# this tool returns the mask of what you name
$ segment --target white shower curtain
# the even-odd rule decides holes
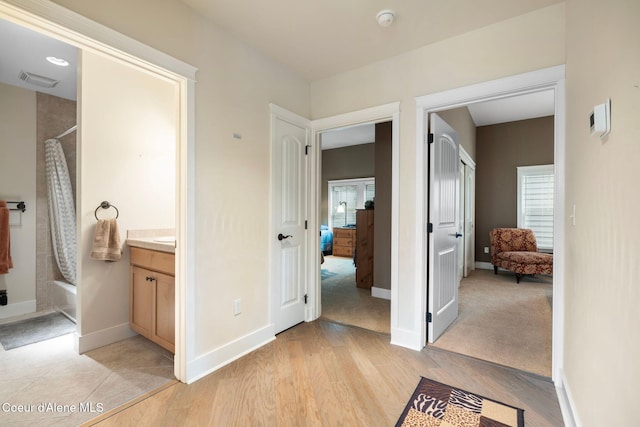
[[[56,260],[61,273],[69,283],[76,285],[76,219],[73,195],[67,164],[61,144],[57,139],[50,139],[45,142],[45,154],[50,224],[52,241]]]

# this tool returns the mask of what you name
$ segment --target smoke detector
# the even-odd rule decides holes
[[[19,74],[19,78],[27,83],[44,88],[52,88],[56,86],[61,80],[58,80],[43,76],[21,70]]]
[[[378,23],[381,27],[386,27],[390,26],[393,22],[395,18],[395,12],[391,10],[387,9],[377,12],[376,19]]]

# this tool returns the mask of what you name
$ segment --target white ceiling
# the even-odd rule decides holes
[[[414,49],[423,45],[562,1],[558,0],[458,0],[445,2],[430,0],[330,0],[316,1],[282,0],[271,2],[252,0],[182,0],[216,23],[265,53],[295,70],[310,81],[325,77]],[[0,82],[43,92],[69,99],[76,99],[77,81],[77,48],[0,19]],[[477,126],[553,114],[553,101],[540,96],[534,96],[528,101],[503,100],[492,105],[475,105],[469,107]],[[327,144],[346,145],[345,140],[371,142],[372,128],[356,128],[345,130],[345,135],[326,136]],[[17,78],[21,70],[61,81],[55,88],[47,89],[35,87]],[[397,14],[395,23],[387,28],[380,28],[374,18],[378,10],[392,8]],[[71,63],[69,67],[57,67],[46,61],[46,56],[63,57]],[[510,117],[502,116],[507,111]]]
[[[270,1],[248,0],[180,0],[242,40],[294,70],[309,81],[314,81],[400,54],[441,40],[486,26],[560,2],[565,0],[314,0],[284,0]],[[385,8],[396,11],[396,20],[390,27],[384,28],[378,26],[375,18],[377,13]]]
[[[75,100],[77,92],[77,48],[38,33],[26,28],[0,19],[0,77],[0,82],[10,85],[38,91],[64,98]],[[27,83],[19,79],[19,75],[23,71],[60,81],[54,88],[44,88]],[[45,59],[49,56],[66,59],[71,65],[62,67],[51,64]]]

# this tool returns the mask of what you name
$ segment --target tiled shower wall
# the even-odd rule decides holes
[[[50,226],[48,210],[46,174],[44,152],[44,141],[62,133],[77,123],[76,102],[42,93],[37,93],[37,131],[36,152],[37,160],[36,183],[36,241],[36,311],[43,311],[50,307],[47,291],[47,282],[51,280],[64,280],[57,266],[51,241]],[[76,200],[76,131],[60,139],[68,166],[75,200]]]

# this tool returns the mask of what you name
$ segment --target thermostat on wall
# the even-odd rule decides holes
[[[602,104],[596,105],[590,116],[590,127],[592,136],[596,135],[603,139],[610,133],[610,109],[611,103],[609,98]]]

